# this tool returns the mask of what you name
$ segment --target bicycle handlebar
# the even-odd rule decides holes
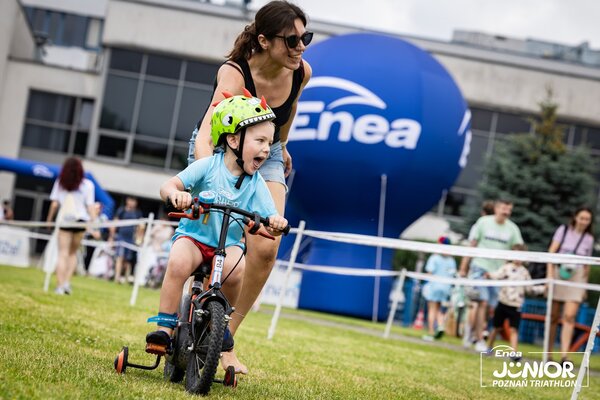
[[[260,224],[266,227],[270,226],[269,219],[262,217],[256,213],[252,213],[237,207],[222,204],[214,203],[211,204],[199,202],[198,197],[194,197],[192,206],[190,208],[192,212],[169,212],[167,216],[174,218],[186,218],[192,220],[198,220],[201,215],[209,213],[211,209],[215,209],[227,212],[228,211],[238,214],[244,217],[242,220],[244,224],[250,228],[248,232],[252,234],[258,234],[264,237],[274,240],[275,238],[267,232],[260,229]],[[281,230],[283,235],[287,235],[292,227],[288,224],[285,228]],[[173,208],[173,207],[169,198],[167,200],[167,206]],[[254,228],[258,222],[258,228]]]

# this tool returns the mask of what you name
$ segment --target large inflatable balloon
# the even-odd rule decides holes
[[[351,34],[331,38],[309,47],[304,56],[313,68],[313,76],[302,94],[290,136],[289,148],[293,157],[295,173],[289,194],[287,216],[293,224],[306,219],[307,229],[356,233],[397,237],[406,227],[433,207],[447,189],[452,186],[466,162],[470,140],[470,113],[458,87],[444,67],[425,51],[401,39],[373,34]],[[381,280],[378,301],[373,299],[375,283],[373,278],[359,278],[304,272],[299,307],[366,317],[371,317],[374,309],[379,319],[386,316],[390,279]],[[377,255],[375,248],[314,240],[303,261],[310,264],[375,268]],[[390,269],[392,251],[386,251],[382,260],[383,268]]]

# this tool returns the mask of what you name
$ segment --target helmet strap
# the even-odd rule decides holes
[[[231,149],[236,156],[237,157],[236,162],[241,169],[242,169],[242,173],[239,178],[235,185],[235,189],[240,189],[243,181],[246,176],[248,176],[244,169],[244,162],[242,157],[243,153],[243,149],[245,138],[246,128],[243,128],[239,131],[240,135],[240,141],[239,145],[237,149],[232,148],[227,141],[227,146]]]

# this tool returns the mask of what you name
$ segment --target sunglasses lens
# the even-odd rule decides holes
[[[304,46],[308,46],[311,42],[313,38],[313,32],[309,32],[307,31],[302,35],[301,39],[304,45]]]
[[[292,35],[285,38],[287,45],[290,48],[294,48],[298,46],[300,40],[298,36],[296,35]]]

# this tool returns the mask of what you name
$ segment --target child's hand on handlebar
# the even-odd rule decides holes
[[[279,215],[273,215],[268,218],[269,220],[269,227],[266,227],[267,231],[272,235],[275,236],[279,236],[282,234],[282,230],[288,225],[288,221],[283,217]]]
[[[191,207],[192,201],[192,197],[190,193],[185,191],[173,191],[169,196],[169,200],[174,208],[180,210],[185,210]]]

